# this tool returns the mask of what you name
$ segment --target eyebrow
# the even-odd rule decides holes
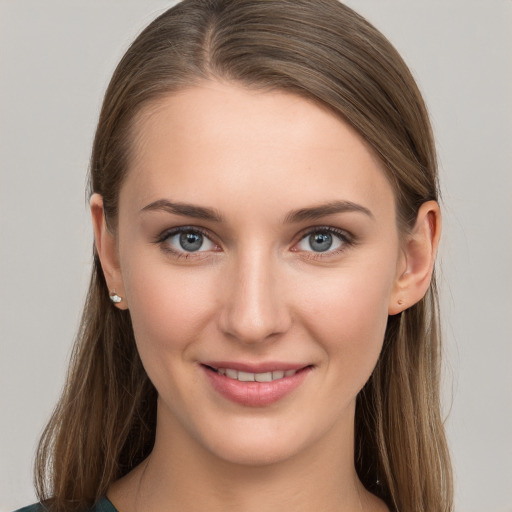
[[[374,220],[374,216],[368,208],[350,201],[333,201],[321,205],[295,210],[287,214],[284,221],[286,223],[297,223],[307,221],[314,221],[326,216],[339,213],[352,212],[362,213]]]
[[[313,221],[329,215],[340,213],[353,212],[362,213],[374,220],[374,216],[368,208],[350,201],[332,201],[327,203],[316,206],[294,210],[288,213],[284,219],[284,224],[298,223],[306,221]],[[141,212],[152,211],[162,211],[170,213],[219,223],[223,222],[223,217],[218,210],[212,208],[195,205],[187,203],[173,202],[166,199],[160,199],[149,204],[142,209]]]
[[[174,214],[205,220],[222,223],[223,217],[216,209],[205,207],[184,203],[174,202],[164,199],[160,199],[144,207],[140,212],[153,211],[163,211]]]

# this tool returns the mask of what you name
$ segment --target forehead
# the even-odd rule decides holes
[[[296,208],[303,202],[311,203],[342,199],[394,209],[393,193],[378,159],[356,131],[328,110],[298,95],[278,91],[266,92],[251,90],[238,85],[207,82],[202,85],[180,91],[159,100],[143,111],[134,125],[132,158],[121,196],[140,207],[166,196],[219,208],[229,198],[229,205],[244,208],[254,203]]]

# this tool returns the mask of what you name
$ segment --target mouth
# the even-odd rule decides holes
[[[301,365],[281,363],[270,363],[259,365],[252,365],[237,363],[221,362],[223,363],[204,363],[200,364],[214,390],[228,400],[244,406],[257,407],[267,406],[277,402],[289,395],[302,384],[312,369],[314,365]]]
[[[217,368],[207,365],[203,365],[208,369],[217,373],[217,374],[225,376],[230,379],[237,380],[241,382],[271,382],[285,378],[294,376],[298,372],[308,367],[298,369],[284,370],[276,370],[256,373],[256,372],[243,371],[232,368],[225,368],[221,367]]]

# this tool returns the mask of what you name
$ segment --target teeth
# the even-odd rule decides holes
[[[273,380],[273,376],[272,372],[266,372],[264,373],[254,374],[255,376],[255,381],[260,382],[270,382]]]
[[[245,372],[227,368],[218,368],[217,371],[220,375],[224,375],[229,378],[243,382],[270,382],[284,378],[293,376],[297,370],[288,370],[286,371],[278,370],[270,372],[258,373]]]
[[[238,379],[238,371],[233,369],[225,369],[225,372],[226,376],[232,379]]]
[[[255,380],[255,375],[257,374],[247,372],[239,371],[238,374],[238,380],[244,382],[256,381]]]

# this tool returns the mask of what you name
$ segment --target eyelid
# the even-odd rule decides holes
[[[342,252],[356,243],[355,237],[350,233],[348,231],[330,226],[321,225],[307,228],[306,230],[300,232],[295,243],[293,245],[291,249],[294,252],[304,253],[308,258],[315,259],[326,258],[340,254]],[[320,232],[329,233],[339,238],[342,244],[339,248],[322,252],[311,251],[296,249],[297,245],[307,237],[314,233],[318,233]]]
[[[199,226],[187,225],[170,228],[165,230],[155,238],[155,243],[161,246],[162,250],[178,258],[182,257],[187,258],[205,258],[212,252],[219,252],[222,250],[214,235],[208,230]],[[305,258],[312,259],[321,259],[336,256],[350,247],[356,244],[356,239],[354,235],[345,230],[331,226],[321,225],[306,228],[297,235],[296,240],[290,250],[293,252],[302,253]],[[191,251],[179,250],[165,243],[167,239],[178,234],[188,231],[200,233],[220,250]],[[339,238],[341,242],[341,247],[333,250],[327,250],[323,252],[310,251],[297,249],[297,245],[308,236],[319,232],[328,232]]]
[[[199,226],[187,225],[167,229],[157,236],[155,243],[161,246],[162,250],[177,257],[196,258],[200,258],[208,255],[204,253],[209,253],[213,251],[207,250],[190,251],[180,250],[170,245],[165,243],[170,238],[184,232],[195,232],[200,234],[211,242],[216,248],[220,247],[215,238],[209,231]]]

